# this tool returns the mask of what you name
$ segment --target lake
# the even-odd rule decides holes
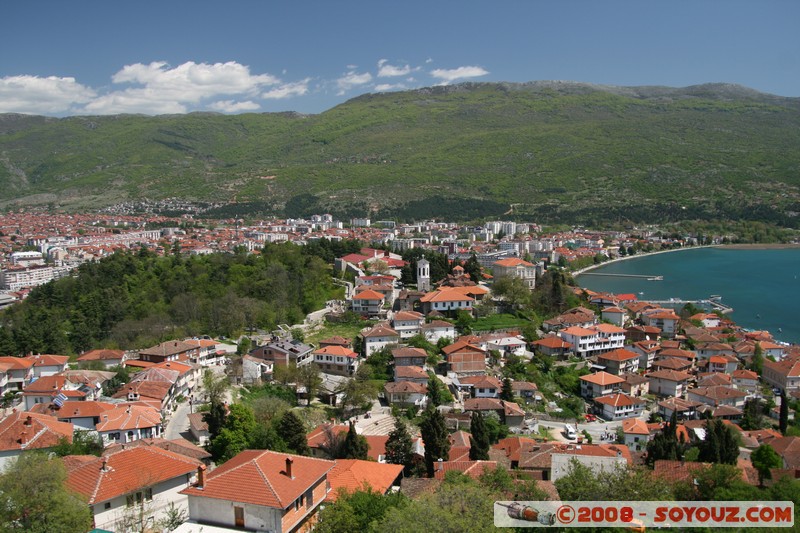
[[[577,277],[578,284],[590,290],[614,293],[636,293],[639,299],[667,300],[671,298],[690,300],[706,299],[713,294],[722,296],[721,302],[735,309],[728,316],[739,325],[748,329],[770,331],[777,340],[800,344],[800,248],[763,250],[712,248],[698,248],[644,256],[607,264]],[[650,281],[640,278],[594,276],[590,273],[664,276],[662,281]]]

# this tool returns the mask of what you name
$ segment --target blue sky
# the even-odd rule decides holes
[[[0,112],[19,112],[58,116],[85,114],[141,113],[152,114],[215,111],[227,113],[289,111],[317,114],[360,94],[472,81],[500,81],[567,80],[616,85],[664,85],[678,87],[709,82],[729,82],[784,96],[800,97],[800,2],[763,0],[507,1],[350,1],[160,0],[116,1],[12,0],[4,3],[0,18]]]

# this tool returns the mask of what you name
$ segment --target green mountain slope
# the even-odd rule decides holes
[[[506,212],[552,220],[596,221],[611,217],[643,221],[686,218],[755,218],[794,226],[800,207],[800,100],[771,96],[733,85],[714,84],[678,89],[662,87],[609,87],[574,83],[538,82],[523,84],[466,84],[358,97],[319,115],[278,114],[73,117],[61,119],[0,114],[0,201],[6,205],[54,203],[74,208],[99,207],[131,199],[179,197],[192,200],[253,202],[266,212],[328,210],[342,215],[431,216],[438,210],[455,217],[467,198],[471,211]]]

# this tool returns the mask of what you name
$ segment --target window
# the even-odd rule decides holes
[[[104,503],[104,510],[107,510],[111,508],[111,502],[109,501]]]

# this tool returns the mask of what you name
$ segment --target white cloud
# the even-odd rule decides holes
[[[375,91],[380,92],[385,92],[395,90],[400,90],[407,89],[407,86],[403,84],[379,84],[375,86]]]
[[[298,96],[302,96],[308,93],[308,85],[310,81],[310,77],[297,82],[283,84],[262,94],[261,97],[268,99],[283,99]]]
[[[344,95],[349,90],[355,87],[369,83],[372,81],[372,75],[369,73],[364,73],[360,74],[352,70],[351,70],[342,77],[336,80],[336,84],[339,90],[337,95]]]
[[[251,111],[259,109],[260,105],[254,102],[250,101],[237,102],[232,100],[216,101],[208,106],[212,110],[227,113],[234,113],[246,111]]]
[[[390,65],[386,59],[382,59],[378,61],[378,77],[387,77],[404,76],[410,73],[412,69],[409,65],[397,66]]]
[[[60,114],[74,111],[75,106],[91,101],[96,95],[95,91],[79,83],[73,77],[42,77],[26,75],[0,78],[0,112],[13,112],[35,114]]]
[[[453,69],[436,69],[430,72],[432,76],[441,80],[443,84],[447,84],[459,79],[483,76],[490,73],[481,67],[473,66],[464,66]]]

